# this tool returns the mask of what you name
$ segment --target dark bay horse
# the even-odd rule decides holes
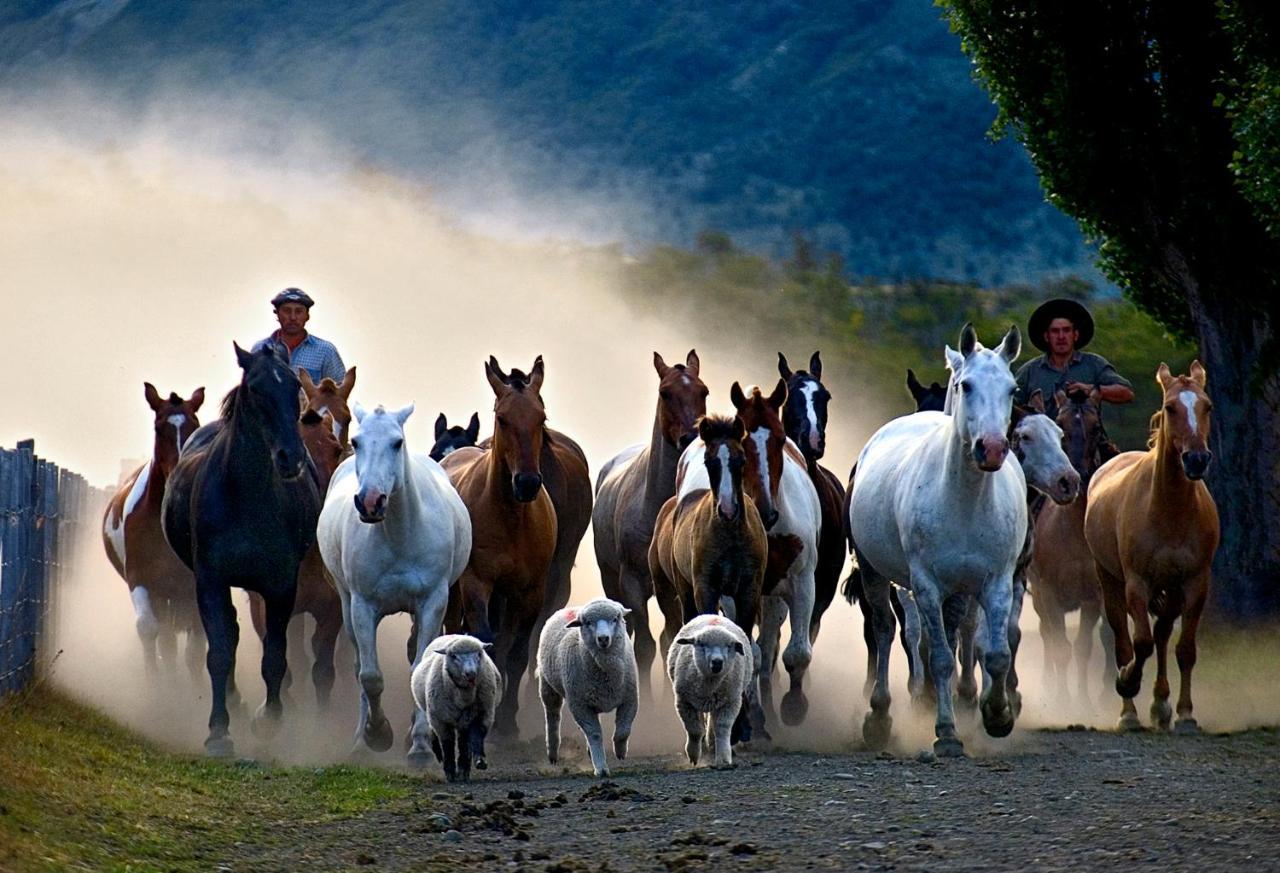
[[[805,460],[809,477],[818,493],[822,516],[822,524],[818,545],[818,562],[815,572],[815,599],[810,628],[810,642],[816,642],[822,617],[834,598],[847,556],[845,490],[834,473],[817,463],[824,456],[830,394],[822,382],[822,364],[819,352],[815,351],[811,357],[808,370],[792,371],[784,355],[779,351],[778,370],[787,385],[787,399],[782,411],[782,420],[787,435],[799,448]]]
[[[557,520],[554,506],[545,486],[540,462],[544,455],[546,413],[540,394],[545,371],[540,357],[527,375],[517,369],[504,375],[492,357],[485,365],[485,375],[495,396],[495,432],[487,447],[459,448],[441,462],[468,510],[472,525],[472,546],[469,562],[451,593],[445,629],[452,633],[466,632],[494,645],[493,657],[506,682],[494,725],[495,733],[515,735],[519,685],[528,664],[531,637],[548,596],[550,570],[557,543]]]
[[[137,633],[142,642],[147,670],[152,673],[157,665],[157,643],[166,661],[176,655],[177,633],[187,632],[187,661],[194,669],[204,652],[204,640],[196,605],[195,578],[166,544],[161,526],[161,506],[167,482],[178,461],[181,448],[200,425],[197,416],[206,392],[200,387],[186,400],[174,393],[164,400],[151,383],[144,383],[144,397],[154,415],[154,437],[152,459],[127,477],[107,505],[103,520],[103,541],[109,561],[128,586],[135,613]]]
[[[229,677],[233,675],[239,630],[231,594],[232,585],[259,593],[265,599],[267,632],[261,665],[267,695],[253,722],[270,734],[277,726],[282,710],[280,687],[286,668],[286,630],[295,600],[298,569],[314,540],[320,503],[316,482],[298,429],[300,380],[270,344],[255,354],[234,346],[243,379],[223,400],[221,421],[203,427],[193,435],[171,477],[162,506],[163,532],[180,559],[195,572],[198,607],[209,645],[207,664],[213,690],[206,751],[215,756],[233,755],[226,699]]]
[[[449,426],[445,413],[440,413],[434,424],[434,443],[428,454],[430,458],[438,462],[454,450],[477,445],[480,426],[478,413],[473,413],[467,427]]]
[[[1156,375],[1164,394],[1163,408],[1153,416],[1153,434],[1147,452],[1126,452],[1105,463],[1093,476],[1085,519],[1085,537],[1096,563],[1107,619],[1115,635],[1116,689],[1123,700],[1120,726],[1128,730],[1139,726],[1133,699],[1140,689],[1143,665],[1154,652],[1158,660],[1151,715],[1157,727],[1168,729],[1172,716],[1166,650],[1176,620],[1183,622],[1175,653],[1181,676],[1175,731],[1194,734],[1199,728],[1192,714],[1191,677],[1196,660],[1196,633],[1209,590],[1212,559],[1219,543],[1219,522],[1216,505],[1203,480],[1211,459],[1208,442],[1212,404],[1205,391],[1206,373],[1199,361],[1192,362],[1188,376],[1174,376],[1163,362]],[[1149,613],[1156,618],[1153,635]]]
[[[649,675],[657,650],[648,617],[648,602],[654,591],[648,555],[657,516],[664,503],[675,494],[677,462],[681,453],[697,435],[697,421],[705,414],[708,389],[699,376],[701,363],[695,350],[690,350],[683,364],[667,365],[659,352],[653,352],[653,364],[659,380],[653,428],[648,444],[629,447],[605,464],[598,475],[595,507],[592,515],[594,546],[605,595],[632,610],[628,614],[641,682],[641,694],[649,693]],[[672,636],[684,622],[679,620],[664,632]],[[677,602],[670,615],[680,616]]]

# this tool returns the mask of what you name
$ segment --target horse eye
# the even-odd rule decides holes
[[[398,451],[402,448],[404,443],[403,439],[397,439],[393,444],[393,449]]]
[[[969,393],[972,389],[971,383],[967,382],[962,382],[961,387],[964,393]]]
[[[356,449],[360,448],[359,447],[359,442],[360,442],[358,438],[352,438],[350,441],[351,446]]]

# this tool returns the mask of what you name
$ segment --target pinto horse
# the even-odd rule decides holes
[[[782,419],[787,436],[799,447],[807,466],[807,471],[819,497],[822,521],[818,544],[818,560],[815,572],[815,601],[810,626],[810,641],[816,642],[822,617],[834,598],[847,555],[844,515],[845,491],[835,474],[818,463],[824,454],[830,394],[822,382],[822,365],[819,352],[815,351],[811,357],[808,370],[792,371],[784,355],[779,351],[778,370],[787,385],[787,399],[782,412]]]
[[[1118,453],[1103,429],[1100,391],[1096,387],[1090,394],[1056,392],[1057,422],[1064,434],[1063,443],[1082,482],[1082,497],[1067,505],[1047,505],[1036,515],[1033,557],[1028,573],[1043,640],[1047,678],[1058,684],[1060,693],[1067,694],[1067,669],[1073,653],[1065,635],[1064,614],[1080,609],[1080,622],[1074,646],[1077,669],[1079,698],[1088,698],[1088,670],[1095,626],[1102,615],[1101,593],[1093,559],[1083,534],[1090,479],[1103,464]],[[1115,668],[1107,657],[1105,679],[1109,685],[1115,679]],[[1110,649],[1110,629],[1103,624],[1103,646]]]
[[[199,388],[186,400],[174,393],[164,400],[150,382],[144,384],[144,398],[154,414],[154,440],[151,460],[134,471],[123,483],[108,503],[103,517],[103,540],[107,555],[116,572],[127,582],[135,613],[135,626],[142,644],[147,671],[152,674],[157,666],[157,643],[166,659],[176,653],[176,633],[187,631],[187,661],[194,668],[203,652],[203,635],[196,606],[195,581],[190,570],[179,561],[164,539],[161,523],[161,505],[167,481],[178,461],[182,447],[199,425],[197,413],[205,398],[204,388]]]
[[[1219,543],[1219,520],[1214,500],[1202,480],[1211,460],[1208,442],[1212,404],[1205,391],[1206,373],[1199,361],[1192,362],[1188,376],[1173,376],[1165,363],[1160,365],[1156,378],[1164,393],[1163,405],[1153,418],[1153,435],[1147,452],[1126,452],[1105,463],[1093,476],[1084,527],[1085,537],[1095,561],[1108,621],[1115,636],[1116,690],[1123,699],[1120,727],[1127,730],[1140,727],[1133,699],[1140,690],[1143,666],[1154,651],[1158,660],[1151,715],[1154,724],[1166,730],[1172,717],[1166,651],[1175,620],[1183,620],[1175,654],[1181,675],[1175,731],[1194,734],[1199,728],[1192,714],[1191,678],[1196,659],[1196,632],[1208,594],[1212,559]],[[1157,617],[1153,635],[1148,613]],[[1135,628],[1131,639],[1129,620]]]
[[[302,389],[306,397],[306,409],[311,410],[322,416],[327,413],[330,417],[334,436],[340,444],[344,459],[351,451],[349,436],[352,413],[348,402],[356,381],[356,368],[353,366],[347,370],[341,383],[337,383],[329,377],[323,378],[317,386],[304,368],[298,370]]]
[[[528,375],[517,369],[505,375],[492,357],[485,365],[485,375],[495,396],[495,432],[487,447],[462,448],[448,455],[442,464],[470,514],[473,544],[468,563],[451,595],[446,626],[449,632],[468,633],[494,645],[493,657],[506,682],[493,729],[500,734],[515,735],[519,685],[528,664],[531,637],[549,595],[549,575],[557,544],[557,515],[545,486],[541,466],[544,451],[546,412],[540,394],[545,370],[540,356]]]
[[[478,413],[473,413],[467,427],[449,426],[445,413],[439,413],[434,425],[434,443],[428,454],[431,459],[439,462],[454,450],[477,445],[480,426]]]
[[[270,343],[254,354],[234,345],[243,379],[222,401],[222,419],[194,433],[169,480],[162,506],[163,532],[180,559],[195,572],[198,607],[209,645],[207,665],[211,680],[212,698],[206,751],[215,757],[233,755],[226,699],[229,677],[233,675],[239,630],[231,594],[232,585],[259,593],[265,600],[267,629],[261,666],[268,696],[254,717],[254,726],[273,734],[283,710],[279,691],[286,668],[286,630],[296,597],[298,570],[314,540],[321,499],[298,428],[300,380]]]
[[[592,515],[594,547],[606,596],[623,604],[631,610],[628,615],[643,693],[649,690],[649,675],[657,650],[648,617],[648,600],[655,590],[650,571],[649,552],[659,511],[676,492],[676,471],[680,453],[697,437],[697,421],[705,414],[708,389],[700,378],[700,360],[695,350],[690,350],[683,364],[667,365],[660,353],[653,352],[653,364],[659,379],[657,405],[649,444],[630,446],[603,465],[597,479],[596,500]],[[664,628],[664,638],[673,637],[684,622],[678,619],[675,625]],[[678,602],[667,615],[667,623],[680,613]],[[664,658],[669,647],[661,647]]]
[[[935,752],[941,756],[964,754],[955,730],[951,683],[955,665],[954,638],[970,597],[977,596],[988,620],[983,664],[993,680],[980,701],[984,726],[991,736],[1007,736],[1016,720],[1005,683],[1011,660],[1007,634],[1014,572],[1026,536],[1026,480],[1019,464],[1005,464],[1010,448],[1007,434],[1016,384],[1008,366],[1020,353],[1020,332],[1013,326],[995,350],[981,348],[971,323],[961,331],[959,353],[946,349],[957,393],[952,413],[922,412],[892,420],[877,431],[860,454],[850,507],[850,528],[877,635],[877,677],[863,731],[865,741],[873,748],[883,747],[890,735],[888,665],[895,624],[890,604],[890,579],[909,586],[928,633],[937,707]]]

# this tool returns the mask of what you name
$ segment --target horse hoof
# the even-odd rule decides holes
[[[487,759],[483,757],[478,757],[475,761],[474,765],[477,770],[484,771],[488,769]]]
[[[884,749],[887,745],[890,737],[892,725],[892,719],[888,714],[878,715],[874,711],[868,713],[864,719],[863,728],[863,736],[864,742],[869,749],[877,751]]]
[[[934,754],[939,758],[953,758],[964,757],[965,753],[963,744],[957,737],[939,737],[934,742],[933,746]]]
[[[1125,712],[1120,718],[1118,722],[1117,729],[1121,732],[1139,732],[1145,729],[1135,712]]]
[[[1022,694],[1016,690],[1010,693],[1010,698],[1015,719],[1020,716],[1022,705]]]
[[[411,769],[417,771],[425,770],[429,765],[433,757],[424,751],[412,751],[406,756],[407,766]]]
[[[600,778],[610,778],[611,774],[610,770],[607,768],[602,768],[594,771],[595,777]]]
[[[230,736],[225,735],[218,737],[210,737],[205,742],[205,749],[207,757],[218,759],[228,759],[234,757],[234,744]]]
[[[374,752],[385,752],[393,746],[394,734],[389,721],[384,719],[379,725],[367,725],[363,733],[363,739],[366,745]]]
[[[1015,723],[1015,718],[1011,707],[1007,703],[1002,710],[997,711],[986,706],[982,706],[982,717],[984,729],[989,736],[1000,738],[1006,737],[1011,733]]]
[[[1115,683],[1115,688],[1118,695],[1123,698],[1128,699],[1135,697],[1139,693],[1141,681],[1140,678],[1133,680],[1126,680],[1123,674],[1117,676]]]
[[[780,716],[783,723],[789,726],[797,726],[803,722],[809,709],[809,702],[801,689],[791,690],[784,694],[781,701]]]
[[[1152,703],[1150,710],[1150,717],[1153,725],[1163,731],[1169,731],[1172,719],[1172,709],[1167,701],[1157,701]]]
[[[1192,736],[1199,735],[1201,731],[1195,718],[1188,717],[1186,718],[1179,718],[1174,725],[1174,733],[1181,736]]]
[[[263,703],[255,712],[250,723],[251,731],[255,737],[264,740],[272,740],[280,733],[281,725],[281,712],[279,707],[272,708]]]

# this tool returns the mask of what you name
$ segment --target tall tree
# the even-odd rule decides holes
[[[1214,566],[1218,605],[1239,616],[1280,614],[1280,376],[1277,372],[1277,328],[1280,324],[1280,225],[1275,221],[1280,107],[1277,97],[1277,13],[1271,0],[1179,0],[1078,0],[1069,4],[1029,0],[939,0],[999,110],[993,133],[1012,132],[1026,144],[1050,201],[1077,220],[1088,235],[1100,242],[1099,265],[1135,302],[1173,332],[1196,340],[1209,373],[1208,389],[1214,402],[1212,445],[1216,456],[1208,481],[1221,515],[1223,540]]]

